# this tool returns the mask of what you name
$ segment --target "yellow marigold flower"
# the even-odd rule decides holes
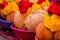
[[[40,10],[41,8],[42,7],[38,4],[34,3],[32,6],[32,8],[35,12],[35,10]]]
[[[13,0],[12,2],[8,2],[8,4],[3,10],[2,8],[2,13],[5,15],[9,14],[11,12],[15,12],[19,10],[17,9],[19,9],[17,5]]]
[[[18,3],[22,0],[13,0],[17,3]]]
[[[6,6],[2,11],[3,14],[6,15],[9,13],[10,13],[11,9],[10,10],[10,6]]]
[[[50,6],[50,2],[47,0],[41,4],[41,7],[48,6]]]
[[[44,24],[46,28],[47,26],[48,30],[49,28],[51,32],[52,30],[52,32],[60,30],[60,16],[54,14],[51,16],[47,15],[49,14],[47,12],[44,17]]]
[[[0,4],[2,4],[3,0],[0,0]]]

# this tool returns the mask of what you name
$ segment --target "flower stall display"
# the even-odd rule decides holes
[[[43,16],[47,14],[47,10],[50,10],[50,9],[48,9],[50,5],[50,3],[49,0],[2,0],[0,1],[0,10],[1,12],[0,12],[0,16],[2,17],[0,18],[0,25],[2,25],[4,27],[5,30],[7,28],[9,30],[9,29],[12,30],[16,38],[17,38],[17,40],[35,40],[35,34],[37,38],[40,40],[41,38],[42,40],[45,39],[45,40],[48,40],[53,38],[53,33],[50,31],[48,29],[50,28],[46,28],[47,26],[44,26],[45,25],[45,21],[44,20],[45,20],[45,16]],[[55,15],[53,16],[52,21],[55,20],[55,18],[57,18],[57,16]],[[59,36],[57,36],[59,32],[56,32],[55,38]],[[46,23],[47,23],[48,26],[50,26],[50,25],[48,25],[49,23],[47,23],[47,22],[49,22],[49,21],[47,21],[48,19],[46,20],[47,21]],[[50,15],[50,16],[52,16]],[[1,18],[3,18],[1,19]],[[12,22],[14,22],[12,23]],[[58,7],[57,7],[58,8]],[[58,11],[58,10],[57,10]],[[55,17],[54,16],[55,16]],[[43,23],[44,22],[44,23]],[[53,24],[52,24],[53,25]],[[58,24],[57,24],[58,25]],[[59,28],[59,27],[58,27]],[[59,30],[59,29],[58,29]],[[48,35],[49,35],[49,36]]]

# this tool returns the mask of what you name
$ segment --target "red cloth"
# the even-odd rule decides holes
[[[22,13],[26,13],[28,8],[32,6],[33,3],[26,1],[20,1],[18,5],[19,7],[19,11]]]
[[[48,12],[52,14],[55,14],[60,15],[60,3],[56,2],[53,2],[51,6],[48,8]]]

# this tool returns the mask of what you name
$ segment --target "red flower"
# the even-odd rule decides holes
[[[53,2],[51,6],[49,7],[48,12],[52,14],[55,14],[60,15],[60,4],[57,4],[57,2]]]
[[[28,8],[32,6],[33,3],[26,1],[21,1],[20,3],[19,1],[18,7],[19,5],[19,9],[21,13],[26,13]]]
[[[47,0],[38,0],[37,4],[41,4],[43,2]]]
[[[23,9],[19,9],[21,13],[26,13],[27,11],[25,8]]]
[[[2,5],[2,10],[7,4],[8,6],[8,2],[3,2]]]

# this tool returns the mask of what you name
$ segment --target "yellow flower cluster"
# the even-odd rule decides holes
[[[33,11],[37,10],[41,10],[41,6],[39,4],[35,3],[32,5],[32,10],[35,10]]]
[[[3,0],[0,0],[0,4],[2,4]]]
[[[48,6],[49,7],[50,6],[50,2],[47,0],[41,4],[41,7]]]
[[[47,12],[44,17],[44,23],[46,28],[47,26],[48,30],[49,28],[51,32],[52,30],[52,32],[60,30],[60,16],[56,15],[57,14],[52,14],[50,17],[48,14],[48,12]]]
[[[8,4],[3,10],[2,8],[2,13],[5,15],[9,14],[11,12],[15,12],[19,10],[17,9],[19,9],[17,5],[13,0],[12,2],[8,2]]]

